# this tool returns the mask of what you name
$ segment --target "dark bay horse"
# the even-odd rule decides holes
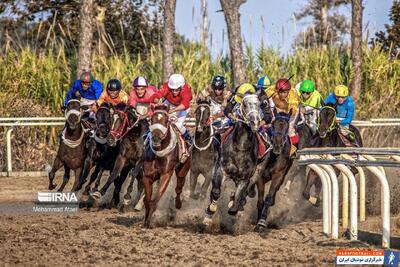
[[[336,106],[332,104],[328,104],[323,106],[319,114],[317,126],[318,135],[316,140],[312,142],[315,142],[314,147],[345,147],[346,145],[340,136],[339,132],[339,128],[338,124],[336,120]],[[303,197],[308,200],[310,199],[310,190],[313,184],[315,187],[315,201],[312,201],[312,204],[318,206],[320,202],[320,195],[322,187],[322,183],[315,172],[316,171],[310,170],[307,176],[306,183],[305,187],[303,191]],[[350,125],[350,130],[354,133],[357,144],[361,147],[363,144],[360,132],[354,126]],[[351,168],[353,172],[356,173],[356,169]],[[340,172],[336,169],[337,174]]]
[[[143,179],[145,190],[145,217],[144,226],[150,228],[151,219],[152,215],[156,209],[157,205],[167,188],[172,175],[175,170],[177,181],[175,191],[176,192],[175,207],[179,210],[182,205],[181,196],[182,190],[185,182],[185,178],[190,168],[191,157],[190,156],[182,163],[180,160],[180,147],[179,149],[180,135],[179,130],[175,129],[168,112],[169,108],[165,106],[157,106],[151,119],[150,132],[146,140],[144,164],[144,175]],[[160,180],[156,196],[152,199],[153,182]]]
[[[289,123],[291,113],[278,112],[278,114],[274,108],[274,119],[270,128],[271,134],[272,148],[264,161],[260,175],[256,181],[258,195],[257,208],[258,212],[257,225],[259,228],[263,228],[267,226],[266,220],[268,215],[269,208],[274,206],[276,195],[280,188],[292,164],[293,160],[290,156],[290,143],[288,135]],[[249,186],[249,197],[255,197],[254,185]],[[268,194],[264,198],[265,184],[270,181],[271,182]]]
[[[51,170],[49,173],[49,190],[53,190],[57,185],[53,183],[55,174],[57,170],[64,166],[64,171],[63,182],[58,191],[62,192],[69,180],[70,176],[70,169],[74,170],[75,174],[74,188],[77,185],[81,172],[86,154],[85,144],[88,136],[85,132],[81,122],[81,117],[80,104],[79,100],[71,99],[68,103],[65,111],[66,123],[62,133],[61,140],[58,151]]]
[[[246,200],[246,192],[251,178],[256,170],[258,159],[258,142],[257,133],[261,119],[259,111],[260,109],[260,102],[257,95],[252,94],[244,96],[240,108],[240,118],[234,124],[233,129],[221,146],[221,156],[215,164],[210,197],[211,202],[207,208],[204,223],[209,224],[211,217],[217,210],[217,203],[221,193],[221,186],[224,175],[228,179],[232,179],[236,186],[236,190],[231,195],[231,200],[228,206],[228,213],[233,216],[237,214],[239,210],[243,210]]]
[[[195,134],[193,140],[192,159],[192,163],[190,167],[190,197],[194,199],[205,198],[212,179],[212,167],[218,158],[219,142],[214,137],[214,129],[212,125],[210,103],[207,101],[198,101],[198,105],[195,111],[196,122],[195,129]],[[199,193],[196,193],[196,188],[198,177],[201,173],[204,177],[204,182]]]
[[[95,166],[95,169],[91,175],[89,182],[84,189],[83,196],[88,196],[91,184],[96,180],[96,184],[92,191],[97,191],[104,170],[112,171],[115,161],[119,152],[119,143],[114,146],[110,146],[107,141],[107,139],[111,129],[113,120],[112,115],[114,108],[111,104],[104,102],[98,109],[96,113],[96,124],[94,136],[89,139],[87,146],[88,150],[83,169],[77,187],[72,189],[74,191],[79,191],[85,182],[93,166]]]
[[[143,136],[149,127],[146,119],[139,119],[135,109],[129,106],[123,107],[116,107],[112,112],[113,120],[111,129],[107,139],[108,144],[112,147],[119,144],[119,148],[111,173],[103,187],[98,191],[92,193],[93,198],[97,200],[104,195],[111,184],[114,183],[113,203],[116,205],[120,203],[120,199],[119,195],[123,184],[127,176],[132,169],[136,167],[141,166],[141,162],[143,158],[144,146]],[[137,194],[140,196],[143,190],[142,181],[138,181],[138,190]],[[123,198],[131,198],[126,196]],[[132,177],[133,179],[138,177]]]

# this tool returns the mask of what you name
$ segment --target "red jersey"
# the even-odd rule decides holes
[[[186,82],[179,95],[175,97],[174,97],[170,91],[168,86],[168,82],[165,82],[161,87],[157,93],[155,93],[152,97],[153,102],[155,98],[164,98],[173,105],[177,106],[181,104],[187,109],[190,107],[190,102],[192,99],[192,94],[190,85]]]
[[[129,96],[129,104],[134,107],[136,107],[136,104],[139,103],[153,103],[152,96],[158,91],[156,87],[154,86],[148,86],[145,93],[143,97],[138,97],[135,90],[132,91]]]

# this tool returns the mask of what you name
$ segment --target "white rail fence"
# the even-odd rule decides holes
[[[365,221],[365,175],[363,168],[367,169],[374,174],[379,181],[381,186],[381,205],[382,227],[383,231],[382,236],[382,247],[386,248],[390,248],[390,191],[384,167],[393,167],[400,168],[400,148],[309,148],[298,151],[300,158],[299,165],[305,165],[316,172],[322,183],[323,205],[323,232],[337,239],[339,231],[339,198],[338,177],[334,171],[333,166],[341,172],[343,181],[342,194],[342,227],[349,230],[350,239],[357,240],[358,236],[358,211],[359,210],[359,221]],[[354,175],[351,170],[351,167],[356,168],[359,174],[360,182],[358,191],[357,182]],[[350,186],[350,227],[348,227],[348,199],[349,184]],[[360,207],[358,210],[358,198]]]

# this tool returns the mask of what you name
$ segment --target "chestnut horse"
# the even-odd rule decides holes
[[[176,194],[175,203],[175,208],[180,209],[182,205],[181,196],[180,198],[185,181],[185,177],[189,170],[191,160],[190,156],[182,163],[180,159],[180,150],[179,145],[180,139],[180,134],[173,124],[173,121],[168,112],[169,108],[165,106],[156,106],[151,119],[150,132],[145,143],[144,170],[144,175],[143,179],[145,191],[145,197],[144,201],[145,207],[145,217],[144,226],[150,228],[151,219],[152,215],[156,209],[157,205],[167,188],[172,175],[175,170],[177,181],[175,190]],[[156,197],[152,201],[152,196],[153,182],[160,180]]]

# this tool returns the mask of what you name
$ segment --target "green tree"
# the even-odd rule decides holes
[[[385,51],[390,51],[393,58],[398,58],[400,51],[400,0],[394,0],[390,12],[389,17],[392,24],[385,24],[385,31],[380,31],[376,33],[376,37],[371,40],[372,43],[376,43],[380,44]]]
[[[302,20],[309,17],[313,19],[312,25],[310,26],[296,37],[295,45],[306,47],[306,48],[324,45],[333,45],[340,42],[344,34],[348,33],[350,28],[350,24],[344,15],[339,14],[335,9],[340,6],[348,4],[352,1],[348,0],[309,0],[308,4],[299,12],[294,14],[295,20]]]

